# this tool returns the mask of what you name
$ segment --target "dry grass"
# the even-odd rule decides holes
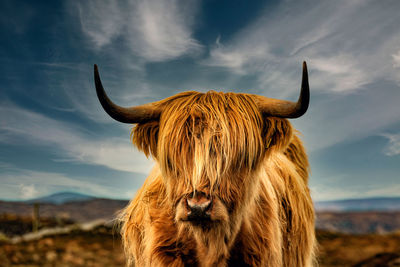
[[[8,267],[15,266],[35,266],[39,267],[56,266],[82,266],[93,267],[124,266],[125,259],[118,234],[113,235],[109,229],[101,228],[91,232],[77,232],[66,235],[61,235],[50,237],[46,237],[39,240],[28,242],[23,242],[15,244],[4,243],[0,245],[0,266]]]
[[[102,227],[90,232],[80,232],[78,231],[68,235],[60,235],[29,242],[23,242],[16,244],[0,243],[0,266],[8,267],[15,266],[95,266],[124,266],[125,259],[122,249],[120,239],[118,234],[113,234],[111,229]],[[339,234],[322,231],[318,231],[317,234],[320,245],[320,255],[319,259],[320,267],[341,266],[339,267],[354,266],[358,263],[363,263],[359,266],[396,266],[396,260],[400,265],[400,233],[395,233],[383,235],[372,234],[364,235]],[[393,262],[389,265],[388,261]]]
[[[400,259],[400,233],[384,234],[369,234],[363,235],[339,234],[322,231],[318,231],[317,236],[320,246],[320,256],[319,258],[320,266],[324,267],[339,266],[352,266],[360,262],[373,257],[378,254],[389,253],[397,254]],[[380,265],[384,267],[388,265]]]

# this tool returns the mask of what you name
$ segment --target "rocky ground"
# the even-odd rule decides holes
[[[46,236],[28,241],[19,241],[13,243],[9,240],[0,241],[0,266],[8,267],[15,266],[21,267],[48,266],[72,266],[100,266],[124,266],[125,261],[118,232],[109,227],[99,226],[90,230],[74,230],[67,234],[62,234]],[[344,267],[348,266],[369,267],[376,266],[389,267],[400,266],[400,233],[384,234],[353,235],[332,233],[324,231],[318,231],[318,238],[320,246],[319,266],[324,267],[339,266]]]
[[[85,266],[89,267],[124,266],[125,259],[118,234],[113,234],[112,229],[100,227],[90,231],[74,231],[68,234],[64,234],[44,237],[39,239],[26,242],[11,243],[3,241],[0,245],[0,266],[9,267],[13,266],[24,267],[54,267],[62,267]]]
[[[88,222],[75,222],[68,219],[40,217],[39,232],[32,233],[32,217],[2,214],[0,218],[0,265],[5,267],[62,266],[124,266],[125,260],[118,231],[114,221],[99,219]],[[388,229],[392,229],[397,226],[397,216],[387,217],[387,214],[370,214],[362,213],[351,216],[347,213],[342,215],[343,221],[338,220],[340,214],[325,213],[322,219],[333,226],[333,231],[323,230],[317,230],[317,237],[319,244],[319,266],[324,267],[339,266],[343,267],[350,266],[360,267],[387,266],[391,267],[400,266],[400,231],[371,233],[363,234],[338,233],[334,227],[341,229],[353,229],[357,224],[361,228],[365,228],[360,232],[367,232],[377,226],[384,225]]]
[[[103,199],[89,199],[89,200],[59,204],[44,203],[40,204],[40,213],[38,225],[39,232],[32,233],[32,220],[33,204],[26,202],[14,202],[0,201],[0,267],[66,266],[102,266],[106,267],[119,266],[125,266],[125,260],[118,231],[113,227],[117,213],[127,205],[127,201]],[[400,266],[400,211],[385,211],[371,212],[367,211],[347,212],[318,211],[317,216],[317,229],[317,237],[319,244],[319,254],[318,261],[320,267],[330,267],[334,266],[347,267]]]
[[[358,234],[363,234],[376,233],[381,234],[393,232],[400,229],[400,211],[373,211],[351,212],[338,212],[320,211],[316,213],[317,217],[316,224],[317,229],[323,229],[332,232],[336,232]]]
[[[335,233],[324,231],[317,231],[317,237],[319,244],[319,262],[321,267],[345,266],[370,267],[389,267],[400,266],[400,232],[385,234],[351,234]]]

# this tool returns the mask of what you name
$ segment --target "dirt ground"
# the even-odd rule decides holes
[[[17,267],[53,267],[86,266],[88,267],[125,266],[125,259],[121,245],[120,239],[118,234],[113,234],[108,231],[97,230],[90,232],[78,232],[65,235],[60,235],[49,237],[45,237],[39,240],[27,242],[22,242],[15,244],[3,243],[0,247],[0,266],[9,267],[13,266]]]
[[[384,267],[387,266],[400,266],[400,233],[384,234],[367,234],[361,235],[332,233],[324,231],[317,231],[317,237],[319,244],[319,262],[321,267],[344,266],[342,267],[351,266],[367,267],[378,266]]]
[[[12,244],[4,241],[0,244],[0,266],[9,267],[13,266],[24,267],[44,266],[71,267],[78,266],[99,267],[124,266],[125,262],[120,240],[119,235],[106,228],[101,228],[88,232],[78,231],[65,235],[52,236],[29,242],[20,242],[16,244]],[[338,266],[342,267],[351,266],[365,267],[380,266],[400,266],[400,233],[380,235],[375,234],[365,235],[360,235],[338,234],[322,231],[318,231],[318,238],[320,246],[319,266],[324,267]]]

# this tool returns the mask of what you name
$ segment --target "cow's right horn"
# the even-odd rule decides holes
[[[306,62],[303,62],[303,67],[301,89],[300,96],[297,102],[288,101],[269,98],[262,96],[255,95],[254,98],[258,107],[262,114],[269,116],[279,117],[286,118],[297,118],[303,115],[307,110],[309,105],[310,97],[310,92],[309,88],[307,67]]]
[[[161,112],[161,110],[152,103],[142,105],[128,108],[118,106],[111,101],[105,92],[101,82],[99,73],[97,65],[95,63],[94,68],[94,77],[97,95],[100,102],[104,110],[114,119],[121,122],[126,123],[140,123],[159,119]]]

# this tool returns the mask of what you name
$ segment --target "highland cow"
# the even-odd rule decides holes
[[[106,96],[95,64],[95,81],[98,98],[106,112],[113,118],[121,122],[137,124],[131,135],[134,144],[148,156],[152,156],[157,163],[144,184],[122,214],[122,237],[129,264],[139,266],[258,266],[279,267],[312,266],[314,261],[315,236],[314,229],[314,212],[308,185],[309,165],[305,151],[297,133],[286,118],[298,118],[306,112],[309,102],[309,90],[307,68],[304,61],[300,99],[296,102],[273,99],[257,95],[215,92],[184,92],[157,102],[129,108],[117,106]]]

